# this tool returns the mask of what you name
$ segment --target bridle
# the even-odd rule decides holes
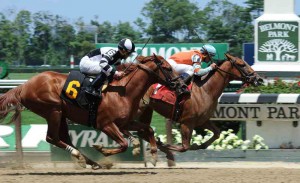
[[[245,64],[242,65],[237,63],[235,59],[231,59],[231,58],[225,61],[229,61],[231,63],[232,67],[234,67],[240,72],[241,76],[238,76],[235,74],[224,70],[219,67],[217,67],[218,70],[225,73],[230,75],[246,83],[251,83],[253,81],[253,77],[255,77],[254,74],[255,72],[254,71],[250,73],[247,73],[245,69],[243,68],[247,65]]]
[[[144,64],[138,64],[136,70],[135,68],[135,72],[139,69],[146,71],[147,73],[152,75],[155,76],[159,83],[160,83],[170,88],[171,89],[175,89],[177,85],[176,86],[176,82],[174,82],[174,80],[166,70],[162,67],[163,61],[159,60],[157,56],[154,53],[152,58],[151,59],[152,62],[153,60],[157,67],[154,70],[149,68],[149,67]],[[165,78],[166,79],[162,79],[157,72],[157,71],[161,71]],[[131,79],[135,74],[134,73],[128,81],[128,83]]]

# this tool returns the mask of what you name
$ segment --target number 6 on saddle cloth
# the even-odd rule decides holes
[[[63,100],[79,107],[85,109],[89,111],[89,122],[90,126],[94,126],[96,119],[96,114],[100,100],[99,98],[95,97],[92,98],[90,95],[86,95],[85,89],[90,86],[92,81],[94,78],[90,76],[83,74],[79,71],[71,71],[65,83],[61,93],[60,96]],[[103,90],[106,88],[105,86],[101,89]]]

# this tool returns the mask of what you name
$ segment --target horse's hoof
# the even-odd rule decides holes
[[[168,166],[168,167],[172,167],[176,166],[176,164],[174,160],[169,160],[169,158],[167,162]]]
[[[86,161],[84,157],[85,156],[83,156],[80,154],[77,161],[78,165],[83,168],[86,168]]]
[[[157,155],[158,154],[153,154],[150,159],[149,161],[155,168],[156,166],[156,164],[158,160]]]
[[[135,148],[132,150],[132,154],[135,156],[141,155],[140,154],[140,148]]]
[[[102,168],[103,167],[99,164],[97,163],[93,163],[95,164],[91,165],[91,167],[93,170],[97,170]]]
[[[103,145],[93,145],[93,147],[97,150],[101,152],[103,148]]]
[[[133,144],[133,147],[136,148],[140,148],[140,141],[137,139],[135,139],[132,144]]]
[[[166,158],[171,161],[175,161],[175,160],[174,156],[172,152],[168,152],[170,153],[167,153]]]
[[[149,161],[155,168],[156,166],[157,160],[156,160],[152,158],[150,158]]]
[[[202,146],[199,146],[195,143],[194,143],[190,146],[190,150],[196,150],[200,148]]]

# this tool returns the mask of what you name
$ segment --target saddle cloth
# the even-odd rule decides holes
[[[60,96],[62,99],[81,108],[86,109],[88,110],[89,104],[88,98],[86,96],[84,90],[91,84],[92,78],[80,72],[75,70],[76,71],[71,71],[65,83],[61,93]]]
[[[152,86],[154,90],[150,97],[151,98],[158,100],[161,100],[169,104],[174,105],[175,105],[176,101],[176,96],[175,91],[173,91],[169,90],[166,86],[156,83],[158,84],[153,84]],[[192,85],[191,83],[188,87],[189,90],[191,90]]]

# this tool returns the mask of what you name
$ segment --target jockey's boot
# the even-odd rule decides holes
[[[187,73],[185,72],[181,74],[180,77],[184,82],[186,84],[188,84],[191,78],[191,76]]]
[[[106,79],[106,75],[101,73],[102,74],[100,74],[93,80],[91,84],[85,91],[85,93],[89,96],[95,97],[99,99],[101,99],[102,98],[101,91],[103,85]]]
[[[191,95],[189,90],[188,89],[187,85],[189,80],[191,79],[191,76],[187,73],[182,73],[180,76],[180,77],[184,82],[184,84],[180,87],[182,88],[177,88],[176,93],[177,97],[177,101],[181,102],[181,101],[185,96],[188,97]]]
[[[183,85],[181,88],[177,89],[176,93],[177,95],[177,101],[180,102],[181,102],[181,100],[185,97],[190,97],[191,93],[188,89],[187,85]]]

